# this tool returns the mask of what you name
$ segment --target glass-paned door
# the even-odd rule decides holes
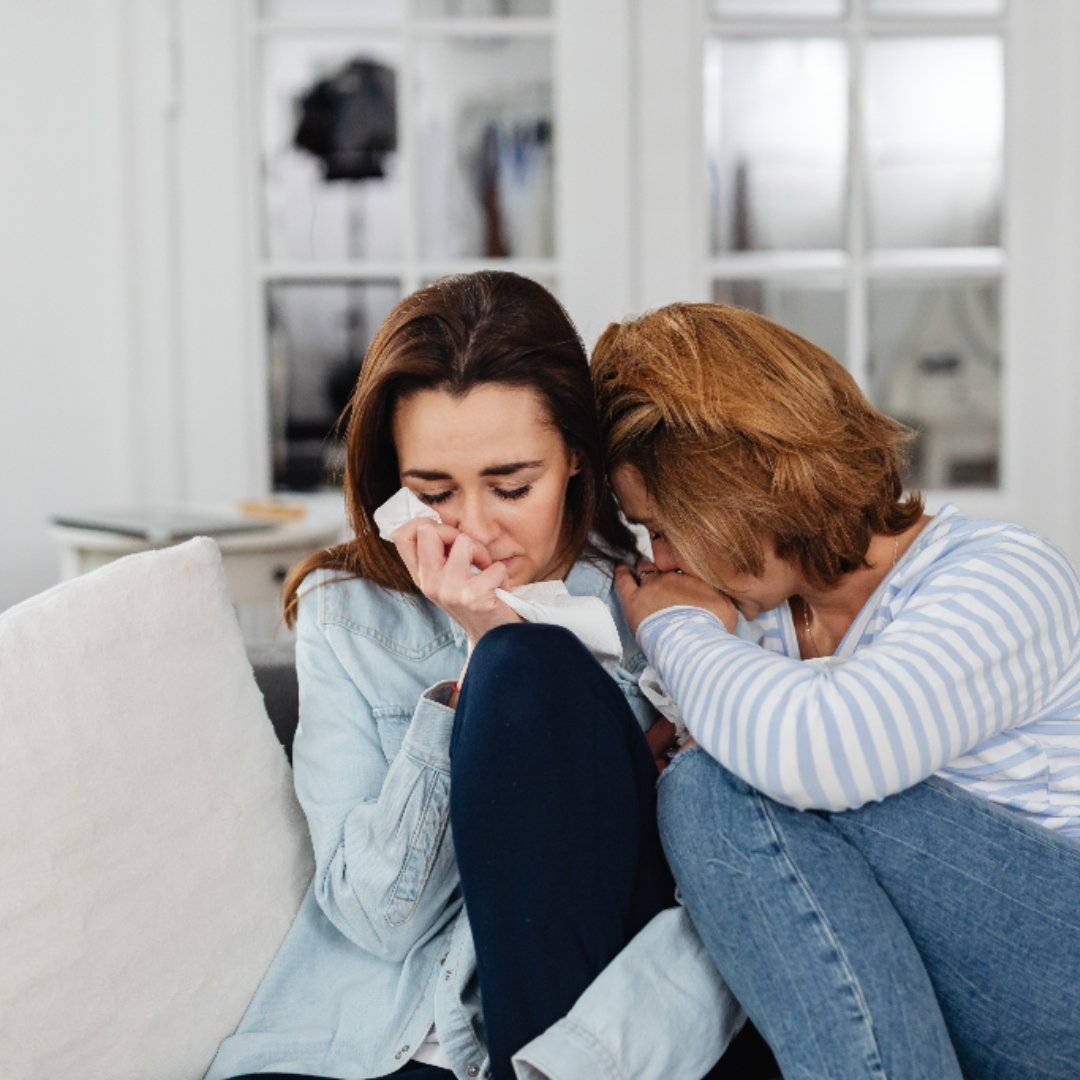
[[[250,70],[257,110],[258,267],[263,335],[268,374],[274,487],[292,489],[313,488],[339,480],[340,448],[335,428],[374,330],[395,302],[418,286],[446,274],[493,266],[516,270],[559,289],[555,156],[557,132],[554,56],[555,25],[549,0],[253,0],[247,11]]]
[[[706,296],[759,310],[821,344],[849,367],[877,405],[919,430],[908,481],[931,490],[998,487],[1002,449],[1002,293],[1006,262],[1003,239],[1005,49],[1002,0],[774,0],[752,4],[734,0],[703,0],[703,132],[707,223]]]

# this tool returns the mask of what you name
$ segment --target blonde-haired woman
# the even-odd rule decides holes
[[[671,306],[609,328],[595,347],[593,372],[615,490],[626,516],[650,528],[654,559],[616,573],[629,624],[681,710],[693,739],[660,778],[659,809],[663,843],[689,911],[719,970],[770,1044],[786,1077],[1074,1077],[1080,1074],[1080,904],[1080,580],[1060,550],[1018,526],[971,519],[951,505],[929,518],[917,493],[904,496],[901,468],[912,433],[870,406],[841,364],[795,333],[747,310],[700,304]],[[759,623],[760,646],[733,635],[737,612]]]

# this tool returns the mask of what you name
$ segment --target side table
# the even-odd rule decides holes
[[[232,532],[213,537],[221,552],[225,572],[245,640],[249,643],[292,637],[281,619],[282,584],[289,568],[304,557],[321,548],[339,542],[344,536],[344,524],[327,520],[302,520],[276,523],[271,528],[242,532]],[[162,548],[181,541],[158,543],[102,530],[52,525],[50,535],[59,548],[61,579],[67,579],[90,571],[129,554]]]

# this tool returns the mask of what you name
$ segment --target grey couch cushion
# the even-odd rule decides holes
[[[248,656],[253,667],[256,680],[263,695],[268,714],[278,738],[291,762],[291,748],[298,720],[298,688],[295,664],[295,649],[292,642],[281,643],[251,644],[247,647]]]

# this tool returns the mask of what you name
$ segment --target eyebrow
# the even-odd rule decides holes
[[[507,463],[488,467],[482,470],[480,475],[486,477],[499,477],[511,475],[523,470],[543,466],[543,460],[533,460]],[[411,469],[405,471],[400,475],[427,481],[439,481],[453,479],[447,472],[433,470]]]

